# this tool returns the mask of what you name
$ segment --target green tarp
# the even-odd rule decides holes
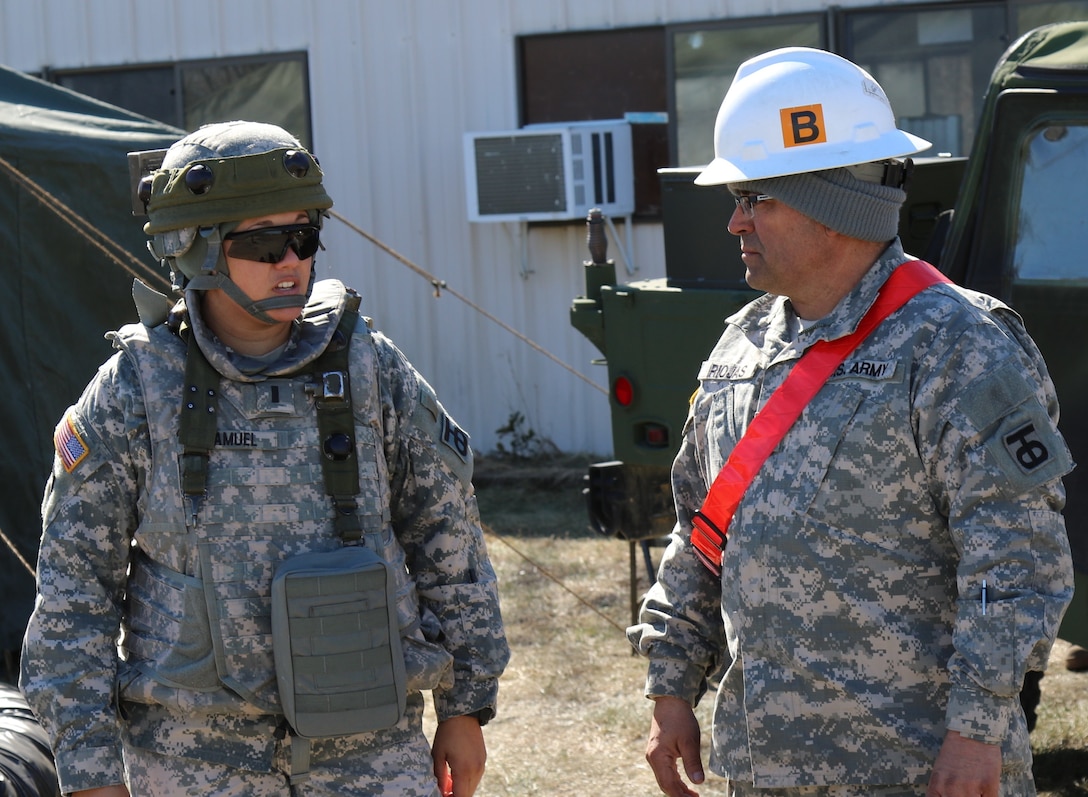
[[[111,351],[103,333],[137,319],[130,292],[134,275],[165,293],[169,282],[147,252],[140,219],[132,216],[127,158],[129,151],[164,148],[184,132],[5,68],[0,67],[0,246],[6,263],[0,301],[0,441],[0,528],[5,538],[0,544],[0,650],[17,650],[34,600],[34,580],[12,548],[33,568],[40,534],[40,501],[52,461],[53,427]],[[77,217],[94,229],[86,232],[63,221]]]

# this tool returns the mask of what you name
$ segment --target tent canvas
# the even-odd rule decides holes
[[[17,651],[34,599],[34,581],[20,557],[34,567],[40,533],[40,502],[52,464],[52,433],[57,422],[112,350],[103,333],[138,319],[130,294],[134,275],[165,293],[169,281],[147,253],[141,220],[132,214],[127,152],[164,148],[185,132],[0,66],[0,249],[6,256],[5,288],[0,299],[0,377],[4,385],[0,429],[5,451],[0,461],[0,566],[0,650]],[[77,217],[94,229],[92,233],[64,222]]]

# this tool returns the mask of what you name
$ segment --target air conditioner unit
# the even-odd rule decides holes
[[[634,211],[634,185],[630,123],[620,120],[530,125],[513,131],[464,134],[464,145],[468,218],[472,222],[539,221],[584,219],[591,208],[600,208],[605,216],[628,216]]]

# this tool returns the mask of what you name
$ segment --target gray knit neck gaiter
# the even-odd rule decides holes
[[[906,192],[901,189],[859,179],[845,167],[746,182],[729,184],[729,189],[735,193],[748,192],[768,195],[833,230],[850,237],[868,241],[880,242],[889,241],[897,235],[900,209],[906,198]]]

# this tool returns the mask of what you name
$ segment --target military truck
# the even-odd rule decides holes
[[[1088,452],[1088,419],[1077,411],[1088,396],[1088,352],[1078,346],[1088,303],[1088,47],[1088,21],[1044,26],[1021,37],[999,60],[983,103],[976,140],[968,158],[917,158],[900,219],[900,234],[907,252],[932,262],[958,283],[1002,298],[1021,314],[1048,362],[1063,410],[1060,425],[1081,467],[1067,478],[1068,501],[1066,517],[1078,572],[1077,596],[1062,625],[1062,638],[1088,647],[1088,484],[1084,483]],[[648,567],[652,568],[648,547],[670,531],[674,520],[669,474],[700,365],[722,331],[724,319],[757,295],[746,286],[737,240],[725,229],[735,204],[725,188],[693,185],[698,169],[661,170],[666,277],[618,284],[604,244],[601,220],[591,213],[587,223],[591,258],[585,264],[586,293],[572,300],[570,323],[600,350],[607,366],[615,460],[590,465],[585,492],[591,525],[600,532],[632,543],[632,596],[634,600],[635,544],[641,544]]]

